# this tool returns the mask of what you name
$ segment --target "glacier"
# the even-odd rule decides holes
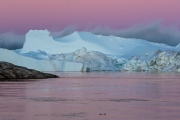
[[[89,32],[75,32],[67,36],[60,38],[53,38],[48,30],[30,30],[26,35],[26,39],[22,49],[12,51],[4,49],[0,49],[0,61],[10,62],[14,64],[41,71],[89,71],[107,71],[105,70],[115,71],[119,70],[120,71],[180,71],[180,44],[176,46],[170,46],[163,44],[149,42],[145,40],[136,39],[132,38],[124,38],[113,36],[108,36],[96,35]]]

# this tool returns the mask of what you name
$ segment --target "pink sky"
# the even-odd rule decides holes
[[[120,29],[129,27],[133,25],[140,24],[146,22],[152,22],[158,20],[163,20],[163,25],[175,25],[180,27],[180,0],[0,0],[0,33],[4,32],[13,31],[20,33],[24,33],[31,29],[43,29],[60,30],[68,26],[78,26],[79,29],[84,29],[88,27],[94,27],[99,26],[103,27],[108,26],[116,29]]]

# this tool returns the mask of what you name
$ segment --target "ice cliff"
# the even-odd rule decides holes
[[[83,64],[79,63],[70,62],[66,61],[48,60],[39,60],[32,58],[20,55],[14,52],[14,51],[3,49],[0,48],[0,61],[8,62],[19,66],[27,67],[27,68],[36,70],[41,71],[79,71],[77,72],[84,71],[88,71],[85,69],[87,69]]]

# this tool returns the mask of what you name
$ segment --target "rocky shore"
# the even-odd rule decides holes
[[[38,79],[53,78],[58,78],[58,76],[46,73],[43,73],[39,71],[34,70],[19,66],[14,65],[10,63],[4,62],[0,62],[0,80],[7,79]]]

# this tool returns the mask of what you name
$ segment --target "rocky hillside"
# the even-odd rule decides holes
[[[0,79],[38,79],[53,78],[58,78],[58,76],[50,74],[44,73],[34,70],[25,68],[26,67],[17,66],[10,63],[4,62],[0,62]]]

